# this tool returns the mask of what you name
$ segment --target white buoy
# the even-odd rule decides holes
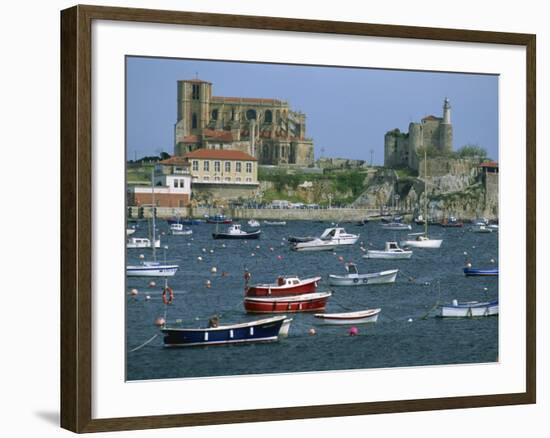
[[[495,263],[495,260],[493,259],[490,260],[491,263]]]
[[[202,248],[202,252],[206,252],[206,248]]]
[[[465,252],[462,254],[467,255],[468,254],[467,251],[463,251]]]
[[[274,248],[272,247],[270,247],[270,251],[274,251]]]
[[[413,320],[414,319],[410,318],[408,320],[409,324],[411,322],[413,322]]]
[[[467,263],[466,266],[467,268],[471,268],[472,266],[472,264],[471,263]]]
[[[164,318],[162,317],[157,317],[154,322],[154,325],[159,326],[159,327],[164,325],[166,322]]]
[[[156,282],[154,281],[150,281],[149,283],[149,287],[152,288],[156,286]]]
[[[256,249],[260,249],[260,246],[258,245],[257,244]]]
[[[136,296],[138,295],[138,290],[134,288],[134,289],[131,290],[130,294],[135,297]]]
[[[209,252],[211,253],[214,253],[214,250],[212,249],[211,248]]]
[[[255,255],[255,253],[251,253],[251,256],[254,257]]]
[[[213,273],[213,274],[217,273],[217,269],[216,267],[212,267],[211,269],[211,273]]]
[[[140,254],[139,257],[140,260],[143,260],[145,258],[143,254]]]
[[[210,280],[206,280],[205,285],[208,289],[209,288],[211,287],[211,282]]]
[[[148,300],[152,299],[151,298],[151,296],[150,295],[146,295],[145,299]]]
[[[225,248],[227,246],[224,244],[222,244],[222,248]]]
[[[197,259],[198,261],[202,261],[204,259],[200,256],[198,256]]]
[[[315,328],[311,328],[308,330],[308,334],[311,336],[316,335],[316,331]]]

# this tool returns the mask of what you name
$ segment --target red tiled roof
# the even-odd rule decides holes
[[[203,136],[207,138],[208,139],[214,139],[222,141],[230,142],[234,140],[233,139],[231,132],[227,131],[219,130],[204,129],[202,132]]]
[[[178,156],[173,156],[169,158],[158,162],[158,164],[165,165],[167,165],[189,166],[189,165],[187,161],[184,157]]]
[[[442,120],[442,118],[434,116],[435,115],[428,115],[422,119],[422,121],[426,120],[433,121],[437,121]]]
[[[232,97],[216,96],[212,96],[211,101],[227,102],[240,103],[238,102],[248,103],[252,103],[263,104],[261,103],[270,104],[284,104],[284,102],[278,99],[268,98],[261,98],[239,97]]]
[[[199,141],[199,139],[197,135],[190,135],[185,137],[179,142],[186,143],[198,143]]]
[[[238,150],[230,150],[208,149],[198,149],[188,153],[184,157],[188,159],[191,158],[213,159],[230,160],[258,161],[257,159],[246,153]]]
[[[479,166],[483,168],[497,168],[499,167],[498,162],[491,161],[487,161],[480,164]]]

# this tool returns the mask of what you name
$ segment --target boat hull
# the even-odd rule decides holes
[[[414,240],[409,240],[401,241],[399,245],[405,247],[403,246],[418,248],[433,249],[437,249],[441,247],[442,241],[443,240],[437,239],[431,239],[427,240],[420,240],[422,241]]]
[[[368,250],[364,256],[363,254],[363,258],[370,259],[390,259],[394,260],[405,259],[410,259],[413,253],[412,251],[394,252],[378,250]]]
[[[376,322],[381,311],[381,309],[370,309],[372,310],[365,311],[341,313],[325,314],[314,314],[315,318],[317,318],[319,323],[329,325],[356,325]]]
[[[219,233],[213,233],[212,235],[214,239],[219,239],[240,240],[244,240],[259,239],[261,232],[260,230],[254,232],[242,234]]]
[[[339,244],[327,241],[319,241],[315,238],[314,240],[300,243],[296,243],[292,246],[292,250],[300,252],[311,251],[331,251],[335,249]]]
[[[334,275],[329,275],[329,285],[334,286],[362,286],[376,284],[386,284],[395,282],[398,270],[388,270],[372,274],[368,274],[346,275],[342,276]]]
[[[467,276],[498,276],[499,274],[499,268],[487,269],[486,269],[464,268],[464,274]]]
[[[248,323],[228,326],[220,326],[215,328],[195,329],[165,328],[161,330],[164,335],[164,347],[187,347],[213,345],[244,344],[250,343],[273,342],[278,340],[282,327],[286,320],[286,316],[269,318]],[[289,320],[284,330],[288,333]]]
[[[176,273],[178,269],[179,265],[165,265],[152,267],[136,265],[138,266],[127,266],[126,271],[126,277],[173,277]]]
[[[477,317],[495,316],[499,314],[499,307],[498,303],[473,303],[469,306],[466,302],[458,305],[449,305],[441,306],[441,317],[454,317],[458,318]]]
[[[332,295],[329,291],[322,293],[316,293],[285,297],[276,297],[272,298],[260,297],[245,297],[244,302],[244,308],[249,313],[287,313],[310,312],[316,312],[324,310],[329,297]]]
[[[271,296],[283,296],[304,294],[308,293],[312,293],[316,291],[318,283],[321,279],[321,277],[314,277],[314,278],[303,280],[299,285],[291,286],[278,286],[274,284],[262,284],[251,286],[247,288],[246,295],[250,297]]]

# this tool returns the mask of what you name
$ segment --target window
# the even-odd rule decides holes
[[[215,161],[214,164],[214,171],[216,172],[220,172],[221,164],[220,166],[220,161]]]
[[[246,180],[246,182],[250,182],[253,180],[249,177],[247,177]]]
[[[197,121],[197,117],[196,113],[193,113],[192,116],[192,129],[196,129],[198,124]]]
[[[242,164],[241,162],[237,162],[236,165],[236,172],[239,173],[242,171]]]
[[[231,178],[229,177],[225,177],[224,180],[226,182],[231,182]]]
[[[264,122],[267,123],[272,123],[272,111],[270,110],[266,110],[265,113],[264,118]]]
[[[212,109],[211,117],[213,120],[217,120],[218,118],[218,109],[214,109],[213,111]]]
[[[179,187],[182,188],[186,187],[185,186],[184,182],[186,181],[184,179],[180,179]]]
[[[203,179],[203,181],[209,181],[209,176],[204,176]]]
[[[217,176],[213,179],[217,182],[218,182],[222,179],[218,176]]]
[[[178,186],[178,181],[179,180],[175,179],[174,178],[173,183],[174,188],[177,188]]]
[[[247,162],[246,165],[246,173],[252,173],[252,164],[251,162]]]
[[[199,93],[200,89],[198,84],[193,84],[192,87],[192,99],[194,100],[198,100],[199,98]]]
[[[231,163],[230,161],[226,161],[225,164],[225,172],[231,172]]]
[[[256,119],[256,111],[254,109],[250,109],[246,111],[246,119],[249,120]]]
[[[199,169],[199,162],[196,160],[195,159],[192,163],[193,172],[194,171],[198,171]]]
[[[209,167],[210,169],[209,164],[211,162],[207,161],[204,161],[203,166],[203,170],[207,172],[209,172]]]
[[[241,182],[241,177],[236,177],[236,182]]]

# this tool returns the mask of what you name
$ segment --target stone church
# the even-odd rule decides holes
[[[443,117],[438,117],[431,115],[423,118],[420,123],[416,122],[410,122],[408,133],[402,133],[397,129],[389,131],[385,134],[384,153],[384,167],[407,167],[411,169],[418,170],[419,157],[417,153],[419,148],[434,148],[443,152],[453,150],[453,133],[451,119],[451,107],[449,99],[445,98],[443,106]]]
[[[197,79],[192,80],[181,80],[177,82],[177,122],[175,126],[175,142],[174,155],[181,156],[198,149],[226,149],[239,150],[256,158],[261,165],[283,165],[312,166],[314,162],[313,141],[306,137],[305,113],[291,111],[287,101],[268,98],[257,98],[212,96],[212,83]]]

